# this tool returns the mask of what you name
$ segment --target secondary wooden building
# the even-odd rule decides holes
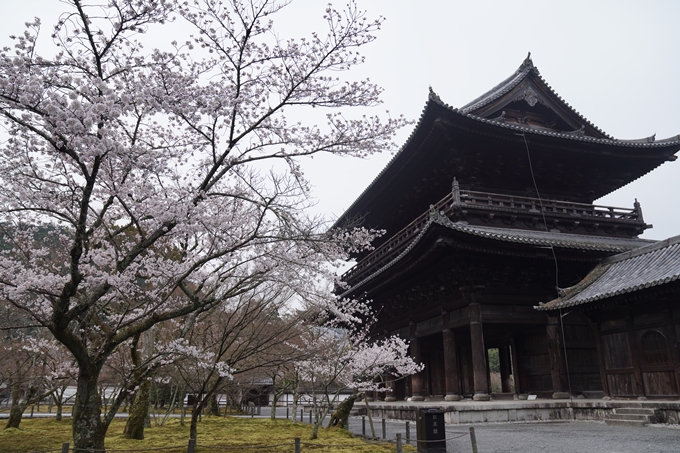
[[[362,226],[387,230],[374,251],[356,256],[358,263],[342,277],[348,285],[342,295],[370,299],[378,317],[376,335],[397,334],[411,341],[411,354],[425,365],[425,370],[407,381],[394,382],[394,398],[419,400],[430,396],[456,400],[466,394],[478,400],[488,399],[490,392],[487,349],[499,349],[503,391],[565,398],[568,392],[602,392],[596,335],[586,321],[571,314],[562,318],[533,307],[557,296],[556,289],[574,286],[604,258],[651,244],[637,236],[649,227],[636,200],[628,209],[593,205],[593,201],[638,178],[674,157],[680,146],[680,136],[667,139],[618,140],[601,131],[562,100],[542,78],[529,57],[509,78],[462,108],[451,108],[431,91],[417,126],[402,149],[336,223],[340,226],[361,222]]]
[[[566,313],[577,314],[592,330],[597,347],[601,384],[605,395],[613,397],[637,397],[652,398],[680,396],[680,357],[678,339],[680,335],[680,235],[666,240],[605,259],[578,284],[560,292],[560,297],[536,307],[539,311],[557,315]]]

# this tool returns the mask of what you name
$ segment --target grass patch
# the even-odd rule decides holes
[[[302,443],[302,452],[308,451],[328,453],[392,453],[396,450],[393,444],[373,444],[354,437],[346,431],[338,429],[319,429],[319,439],[310,440],[312,429],[308,424],[293,424],[290,420],[282,419],[275,420],[226,417],[204,417],[198,426],[197,453],[220,452],[247,452],[264,451],[262,447],[246,448],[250,446],[269,446],[286,444],[280,447],[265,450],[269,452],[293,452],[294,438],[299,437]],[[21,422],[21,429],[0,430],[0,451],[4,453],[21,453],[44,450],[58,450],[64,442],[72,442],[70,418],[57,423],[54,419],[28,419]],[[142,450],[156,448],[164,448],[168,452],[186,452],[189,435],[188,419],[184,426],[180,426],[178,419],[170,419],[165,426],[153,426],[145,430],[145,439],[140,441],[123,438],[122,434],[126,419],[115,419],[110,426],[105,443],[108,450]],[[416,451],[414,447],[404,446],[404,451],[410,452]],[[230,449],[201,448],[218,446],[231,447]]]

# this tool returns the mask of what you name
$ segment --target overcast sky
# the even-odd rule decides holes
[[[356,0],[370,17],[384,16],[386,20],[377,40],[363,50],[368,61],[355,73],[357,77],[367,77],[385,88],[382,108],[416,121],[426,102],[429,85],[450,106],[459,107],[491,88],[514,72],[530,51],[535,64],[548,84],[580,113],[607,133],[617,138],[640,138],[655,134],[658,139],[680,134],[680,26],[680,0],[660,1],[599,0],[559,2],[534,1],[430,0]],[[631,208],[635,197],[641,202],[646,222],[655,225],[643,237],[659,239],[680,234],[680,165],[679,161],[665,164],[654,172],[600,200],[598,204]],[[338,217],[348,207],[382,169],[391,156],[386,154],[366,160],[353,160],[317,157],[305,166],[319,200],[317,210],[330,217]],[[39,14],[45,24],[51,24],[61,6],[57,0],[0,1],[0,46],[9,45],[8,34],[21,33],[22,23]],[[294,0],[281,17],[289,30],[301,30],[310,24],[320,24],[326,0]],[[395,141],[401,146],[413,129],[408,126]]]

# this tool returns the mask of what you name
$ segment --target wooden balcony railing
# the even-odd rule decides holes
[[[537,198],[523,197],[461,190],[457,204],[459,206],[475,208],[498,208],[495,210],[508,210],[521,211],[540,214],[542,205],[544,214],[559,214],[597,218],[604,218],[635,221],[640,221],[640,211],[637,202],[634,209],[613,207],[554,200],[541,200]]]
[[[543,200],[535,198],[463,190],[459,190],[454,180],[454,190],[436,204],[433,208],[451,218],[454,211],[495,212],[503,212],[516,215],[544,215],[551,218],[572,219],[576,221],[590,221],[595,223],[632,224],[638,226],[644,225],[640,206],[636,199],[633,209],[612,207],[553,200]],[[347,282],[370,268],[376,270],[397,256],[410,241],[415,238],[428,221],[429,210],[419,216],[343,274],[342,279]]]

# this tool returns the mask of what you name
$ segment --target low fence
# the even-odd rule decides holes
[[[455,440],[465,436],[470,436],[471,453],[478,453],[474,427],[469,427],[469,431],[446,431],[446,438],[429,441],[411,437],[411,421],[399,422],[389,421],[384,418],[375,420],[379,427],[371,426],[368,433],[367,415],[361,417],[361,430],[359,434],[356,424],[357,418],[355,418],[353,434],[364,439],[364,443],[348,444],[321,444],[314,442],[304,442],[299,438],[295,438],[291,441],[274,444],[239,445],[226,446],[204,445],[197,444],[195,439],[189,439],[187,444],[174,446],[140,449],[116,449],[94,450],[109,453],[150,453],[154,452],[175,453],[195,453],[198,448],[202,451],[233,453],[260,452],[293,452],[298,453],[318,451],[319,448],[331,448],[335,450],[350,449],[354,447],[364,447],[371,444],[386,446],[392,445],[396,453],[402,453],[404,445],[418,445],[419,449],[431,442],[438,443]],[[34,451],[28,453],[78,453],[86,450],[74,448],[68,443],[64,443],[60,449]],[[244,404],[241,408],[241,414],[252,417],[261,415],[262,407],[251,404]],[[313,424],[313,411],[301,408],[298,421],[305,423]],[[388,440],[388,422],[391,426],[392,438]],[[286,407],[286,418],[290,418],[293,412]],[[400,424],[403,428],[394,427]],[[369,419],[370,424],[374,423]]]
[[[319,448],[326,448],[343,449],[355,447],[363,447],[371,443],[384,445],[388,442],[369,441],[355,444],[323,444],[304,442],[299,438],[294,438],[294,441],[275,444],[240,445],[236,446],[216,446],[200,445],[201,450],[209,450],[217,452],[240,452],[284,451],[289,452],[292,448],[295,453],[301,453],[305,451],[313,451]],[[190,439],[187,445],[140,449],[117,449],[95,450],[104,453],[133,453],[156,452],[170,453],[174,452],[181,453],[195,453],[198,446],[195,439]],[[470,432],[458,432],[454,437],[433,441],[417,440],[419,446],[431,442],[439,442],[453,440],[466,435],[470,435],[473,453],[478,453],[475,437],[474,428],[470,426]],[[64,443],[61,449],[34,451],[28,453],[73,453],[84,451],[83,449],[71,448],[69,443]],[[394,443],[396,453],[403,453],[403,442],[401,433],[397,433]],[[86,450],[91,452],[94,450]]]

